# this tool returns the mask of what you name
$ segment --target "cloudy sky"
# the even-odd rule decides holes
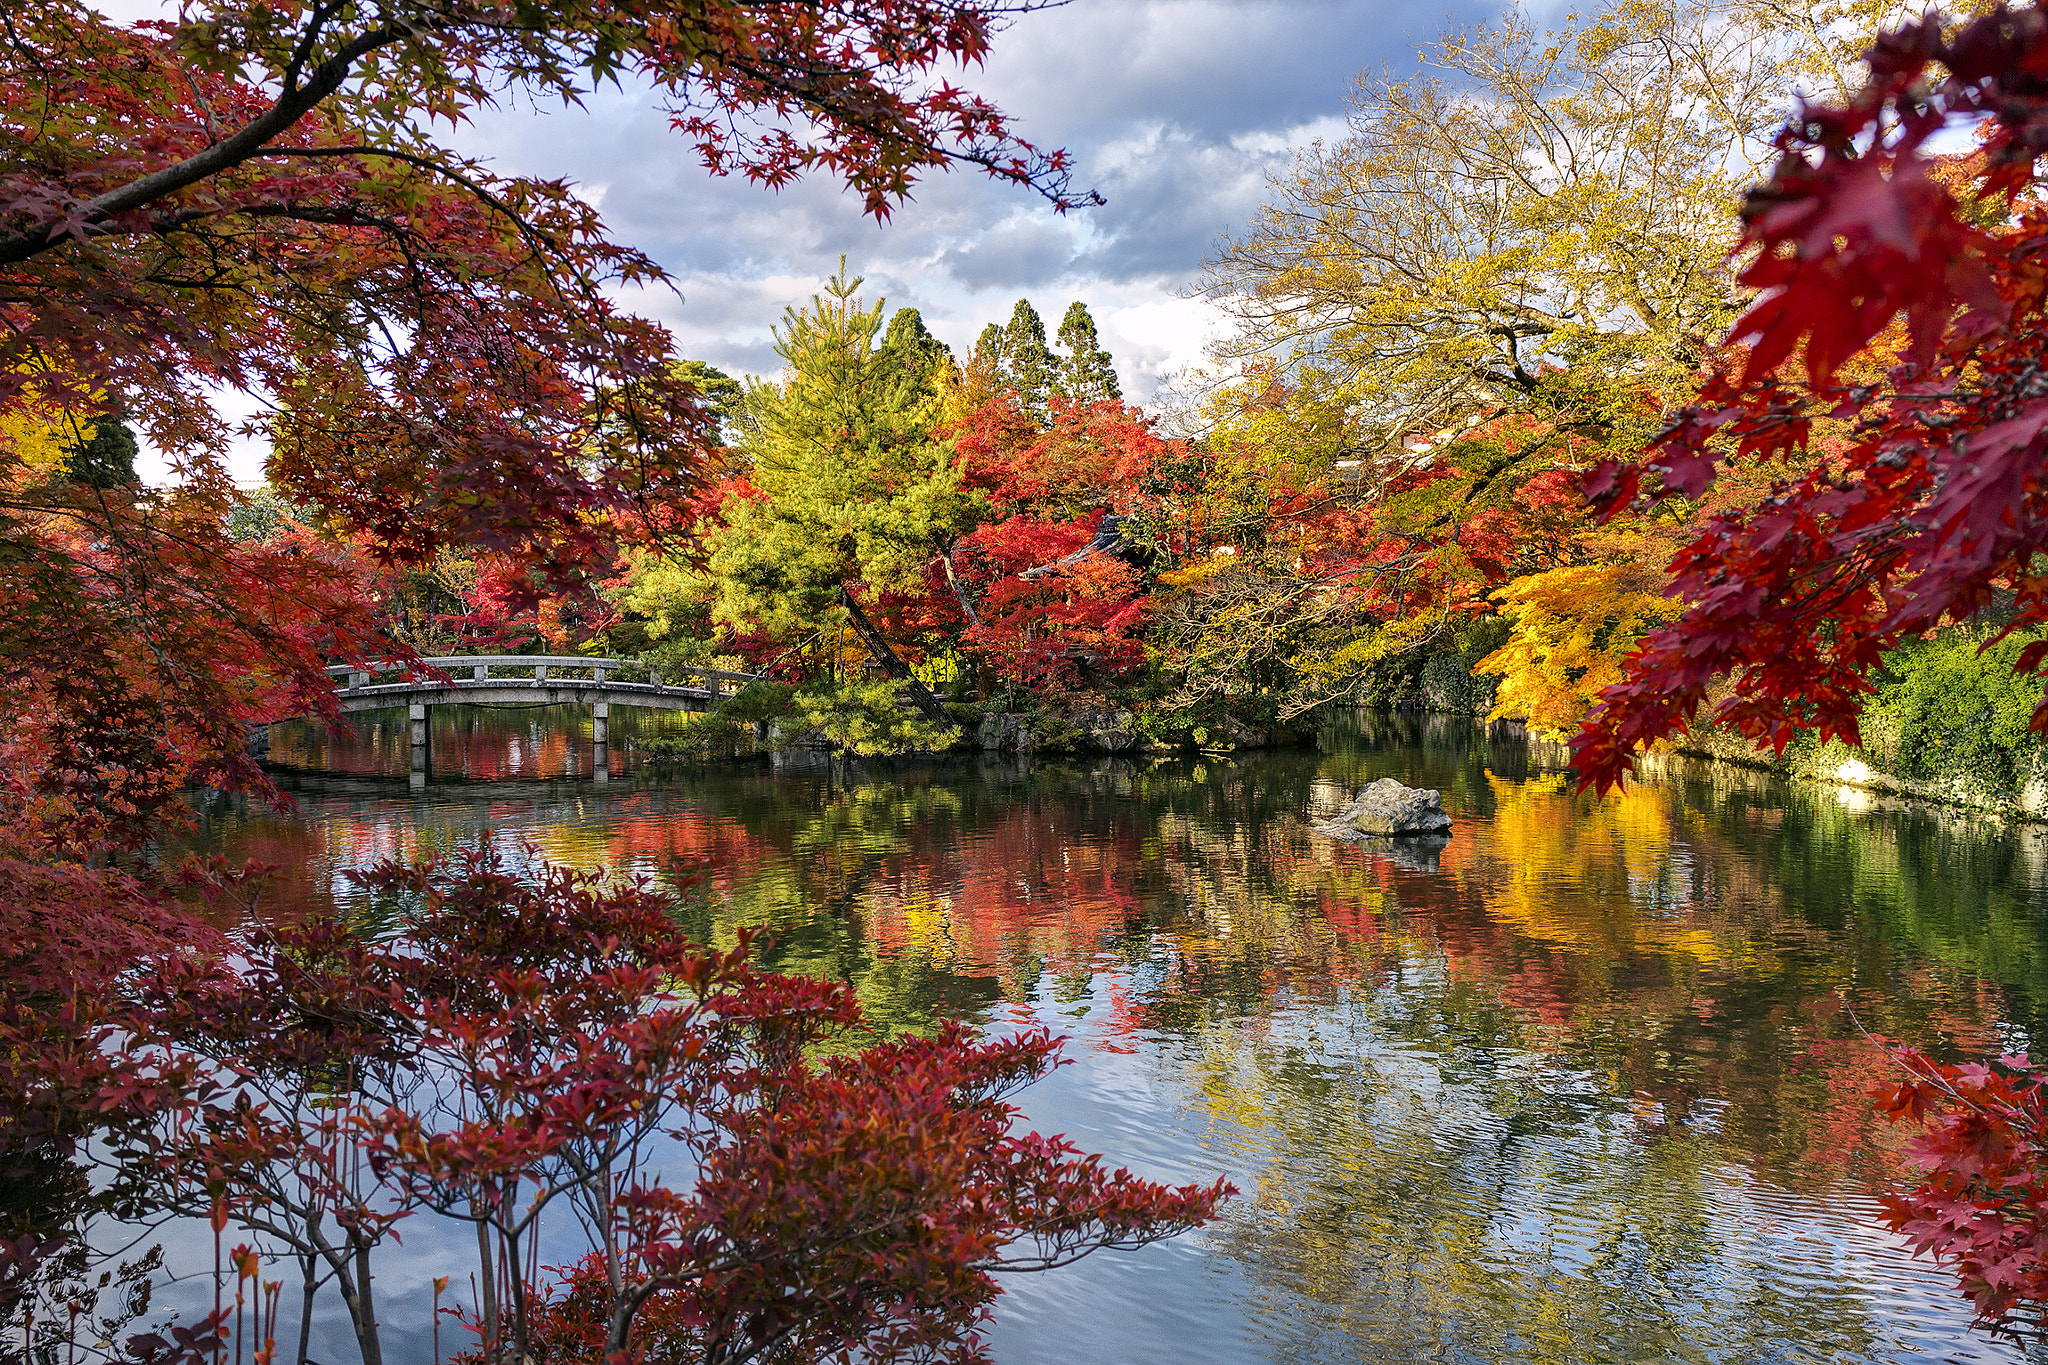
[[[588,111],[497,110],[457,140],[507,172],[571,178],[599,204],[615,237],[649,252],[675,274],[684,297],[644,296],[635,305],[671,325],[686,352],[735,372],[774,373],[769,331],[784,306],[806,300],[842,254],[892,306],[916,306],[936,335],[964,351],[987,322],[1006,319],[1017,297],[1029,297],[1052,329],[1072,299],[1088,303],[1132,397],[1142,399],[1177,368],[1199,361],[1214,320],[1202,304],[1178,296],[1218,234],[1258,207],[1269,170],[1284,165],[1290,148],[1341,131],[1348,85],[1362,68],[1411,65],[1414,43],[1481,11],[1467,0],[1318,0],[1071,0],[1065,6],[1022,17],[998,39],[989,66],[963,81],[1010,113],[1027,139],[1075,154],[1078,186],[1099,188],[1108,205],[1059,217],[1032,194],[962,171],[927,179],[887,226],[862,218],[857,200],[821,178],[774,194],[737,179],[714,180],[644,96],[614,92],[591,99]]]
[[[1244,222],[1260,203],[1268,174],[1285,166],[1293,148],[1342,133],[1348,89],[1361,70],[1413,69],[1415,44],[1499,10],[1486,0],[1074,0],[1020,18],[998,37],[988,66],[958,79],[1011,114],[1022,137],[1074,154],[1076,187],[1099,189],[1107,205],[1059,216],[1032,193],[964,171],[930,177],[884,226],[863,217],[857,200],[822,177],[773,193],[739,179],[712,178],[645,91],[601,91],[582,110],[509,106],[486,112],[450,140],[463,151],[485,157],[502,173],[571,179],[600,207],[615,238],[647,251],[673,273],[682,294],[646,294],[630,304],[672,326],[684,351],[735,373],[775,374],[769,331],[786,306],[806,301],[845,253],[850,267],[893,307],[916,306],[934,333],[964,353],[985,324],[1006,319],[1018,297],[1029,297],[1052,331],[1071,300],[1088,303],[1131,398],[1143,402],[1174,372],[1199,362],[1218,321],[1204,304],[1181,295],[1219,234]],[[101,9],[124,21],[174,12],[176,0],[100,0]],[[230,453],[231,472],[243,482],[261,481],[262,450],[244,441]],[[146,451],[146,479],[169,477],[162,461]],[[251,405],[230,395],[223,407],[238,413]]]

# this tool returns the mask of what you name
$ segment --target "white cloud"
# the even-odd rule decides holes
[[[1433,35],[1447,17],[1437,0],[1366,5],[1353,0],[1089,0],[1024,17],[999,37],[986,68],[959,77],[1010,112],[1023,136],[1074,152],[1077,184],[1101,187],[1109,204],[1062,217],[1026,192],[964,172],[928,177],[886,225],[865,219],[856,200],[827,181],[807,181],[773,194],[742,181],[710,178],[644,90],[603,91],[582,111],[493,110],[459,136],[461,145],[509,172],[569,177],[602,189],[606,222],[617,237],[645,249],[675,273],[686,302],[636,301],[674,328],[684,350],[730,369],[772,368],[767,333],[785,305],[805,301],[842,254],[892,306],[917,306],[934,332],[961,351],[1025,295],[1051,320],[1075,297],[1089,303],[1135,398],[1148,397],[1162,376],[1193,360],[1219,323],[1206,305],[1177,297],[1219,234],[1244,221],[1262,202],[1267,177],[1310,140],[1342,136],[1345,94],[1359,69],[1408,62],[1414,40]],[[1480,13],[1468,4],[1452,7],[1454,21]]]
[[[1410,66],[1414,42],[1493,10],[1468,0],[1083,0],[1023,17],[998,37],[986,68],[955,77],[1007,110],[1023,137],[1074,153],[1077,185],[1101,187],[1107,206],[1062,217],[1029,193],[966,171],[929,177],[886,225],[865,218],[855,197],[819,178],[772,193],[739,179],[711,178],[644,87],[596,91],[582,109],[536,108],[521,101],[483,112],[451,140],[506,173],[570,179],[602,212],[614,237],[647,251],[674,274],[682,295],[638,294],[630,303],[670,325],[684,351],[735,371],[772,372],[769,332],[785,305],[805,301],[844,252],[871,292],[919,309],[934,332],[963,352],[986,323],[1006,319],[1017,296],[1029,296],[1050,322],[1076,297],[1089,304],[1133,399],[1145,400],[1164,376],[1196,360],[1219,321],[1206,305],[1178,296],[1219,234],[1245,220],[1261,203],[1267,177],[1310,140],[1342,136],[1345,96],[1360,69]],[[163,11],[157,0],[112,0],[121,18]]]

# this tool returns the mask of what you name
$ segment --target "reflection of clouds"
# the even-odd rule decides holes
[[[1967,1310],[1942,1269],[1917,1261],[1877,1224],[1875,1202],[1842,1191],[1838,1167],[1810,1182],[1766,1178],[1718,1134],[1732,1127],[1730,1105],[1633,1090],[1604,1066],[1520,1049],[1450,997],[1434,1001],[1405,978],[1399,988],[1354,998],[1346,1010],[1280,1007],[1255,1028],[1218,1021],[1195,1060],[1206,1110],[1220,1121],[1211,1149],[1257,1176],[1215,1237],[1233,1263],[1259,1286],[1250,1316],[1277,1359],[1777,1359],[1791,1341],[1833,1358],[1903,1363],[1952,1352],[1967,1340]],[[2019,1359],[1990,1344],[1985,1359]]]
[[[1448,726],[1345,750],[1251,757],[1236,765],[1007,763],[864,766],[814,754],[808,770],[698,769],[608,791],[565,780],[436,787],[416,798],[342,778],[304,788],[308,820],[249,817],[269,844],[227,849],[320,868],[316,889],[377,856],[478,841],[661,877],[697,857],[712,867],[685,913],[721,944],[740,923],[772,926],[790,967],[850,981],[876,1023],[917,1028],[944,1017],[1045,1023],[1074,1035],[1073,1066],[1025,1094],[1032,1122],[1164,1173],[1226,1170],[1248,1193],[1223,1228],[1158,1251],[1173,1272],[1134,1290],[1122,1260],[1012,1290],[997,1321],[1019,1358],[1110,1362],[1134,1314],[1159,1311],[1159,1339],[1190,1361],[1246,1359],[1245,1340],[1297,1359],[1539,1358],[1524,1328],[1541,1323],[1554,1358],[1782,1358],[1790,1342],[1834,1358],[1891,1362],[1953,1357],[1969,1340],[1951,1282],[1880,1236],[1840,1184],[1906,1135],[1884,1128],[1867,1101],[1877,1049],[1857,1033],[1832,984],[1854,981],[1856,1018],[1891,1035],[1973,1051],[2027,1045],[2026,994],[2040,947],[2029,907],[2047,896],[2032,832],[2000,835],[1900,809],[1849,819],[1821,787],[1789,793],[1752,775],[1644,781],[1614,800],[1573,795],[1559,777],[1502,778],[1504,750],[1479,751]],[[1431,874],[1307,833],[1302,814],[1390,771],[1441,790],[1459,826]],[[1982,925],[2020,924],[2015,937],[1985,941]],[[531,750],[539,733],[520,720],[506,731]],[[1100,1292],[1100,1312],[1059,1296]]]

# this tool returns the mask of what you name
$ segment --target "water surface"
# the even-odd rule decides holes
[[[850,981],[878,1031],[961,1017],[999,1028],[1039,1020],[1070,1036],[1070,1065],[1023,1097],[1030,1119],[1158,1179],[1232,1178],[1244,1192],[1213,1229],[1171,1244],[1010,1282],[992,1336],[1005,1365],[1125,1361],[2007,1361],[2022,1355],[1971,1331],[1946,1275],[1909,1259],[1875,1221],[1872,1189],[1899,1169],[1901,1134],[1873,1116],[1867,1094],[1889,1074],[1878,1039],[1903,1039],[1950,1058],[2029,1046],[2048,1011],[2048,838],[1960,813],[1720,769],[1678,772],[1606,798],[1579,795],[1522,740],[1458,723],[1350,718],[1325,730],[1314,749],[1231,759],[973,759],[869,765],[800,754],[780,763],[658,773],[638,765],[638,744],[685,719],[618,710],[601,770],[579,712],[440,708],[428,785],[409,788],[404,713],[370,717],[354,740],[279,727],[273,752],[300,810],[283,816],[219,801],[206,815],[213,845],[285,867],[279,900],[307,908],[359,904],[344,874],[377,858],[478,842],[681,885],[692,930],[722,943],[744,924],[773,927],[772,964]],[[1441,790],[1456,831],[1440,853],[1360,848],[1313,835],[1307,823],[1380,775]],[[404,1318],[408,1277],[460,1271],[457,1248],[411,1232],[386,1289]]]

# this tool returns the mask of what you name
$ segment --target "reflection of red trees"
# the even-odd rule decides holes
[[[1145,920],[1135,883],[1144,854],[1140,829],[1134,820],[1086,830],[1068,827],[1063,806],[1016,805],[1004,813],[990,829],[971,838],[919,843],[886,861],[871,893],[869,931],[877,948],[886,953],[922,952],[937,957],[960,972],[995,975],[1013,996],[1019,987],[1019,969],[1027,963],[1057,972],[1086,970],[1098,953]]]
[[[620,871],[688,869],[696,886],[720,896],[727,895],[759,870],[788,856],[736,819],[657,806],[650,794],[636,793],[610,807],[615,820],[606,829],[605,865]]]
[[[1894,1143],[1872,1120],[1864,1094],[1884,1066],[1858,1027],[1973,1056],[1993,1048],[2004,1002],[1997,986],[1945,968],[1913,967],[1839,1001],[1835,984],[1869,979],[1868,941],[1792,911],[1737,818],[1706,828],[1652,788],[1637,798],[1591,798],[1535,781],[1494,784],[1492,818],[1463,820],[1431,872],[1279,822],[1203,818],[1144,802],[1017,794],[981,810],[906,782],[826,794],[805,783],[758,787],[728,816],[669,789],[613,791],[597,821],[541,824],[516,797],[490,807],[484,825],[539,842],[552,858],[661,878],[686,867],[721,918],[847,917],[878,958],[919,960],[938,976],[981,979],[1017,1003],[1093,996],[1081,1042],[1125,1049],[1144,1031],[1182,1032],[1221,1002],[1254,1035],[1271,1001],[1293,1010],[1362,999],[1387,983],[1416,1002],[1415,1028],[1486,1036],[1601,1077],[1642,1128],[1706,1126],[1771,1170],[1823,1178],[1885,1166]],[[331,904],[340,870],[415,851],[417,815],[409,799],[390,795],[334,809],[317,826],[278,825],[230,850],[284,868],[271,902]]]
[[[1816,1175],[1840,1174],[1845,1160],[1856,1153],[1859,1175],[1895,1177],[1906,1169],[1905,1139],[1909,1136],[1886,1123],[1871,1103],[1872,1093],[1895,1068],[1882,1040],[1863,1036],[1816,1038],[1787,1063],[1791,1078],[1818,1092],[1820,1102],[1803,1116],[1808,1129],[1797,1157],[1801,1168]]]
[[[430,709],[430,767],[435,776],[482,781],[544,779],[589,775],[594,758],[588,707],[549,707],[542,713],[530,708],[441,706]],[[405,710],[357,713],[331,729],[313,721],[290,722],[272,730],[270,761],[298,770],[369,775],[402,776],[410,767],[410,731]],[[614,743],[606,757],[610,772],[623,775],[629,768],[626,746]]]
[[[555,725],[508,738],[495,728],[465,727],[458,718],[454,723],[434,726],[431,759],[436,771],[456,773],[481,781],[545,776],[550,777],[591,769],[590,745],[586,734]]]

